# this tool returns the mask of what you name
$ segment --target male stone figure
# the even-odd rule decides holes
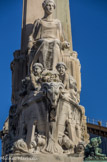
[[[79,102],[78,97],[77,88],[77,84],[74,78],[66,72],[67,68],[65,64],[66,63],[60,62],[56,65],[56,68],[59,73],[59,77],[63,84],[64,84],[65,88],[67,91],[68,92],[69,90],[69,93],[72,99],[77,103]],[[67,95],[67,93],[65,93],[65,98]]]
[[[33,30],[31,36],[29,37],[28,50],[29,48],[28,55],[28,69],[29,67],[31,72],[32,71],[31,64],[33,64],[35,62],[39,62],[43,64],[43,67],[50,70],[55,69],[55,64],[62,60],[61,51],[61,50],[65,48],[69,48],[70,46],[68,42],[64,40],[63,31],[62,33],[62,28],[60,20],[54,19],[53,18],[53,12],[56,7],[54,0],[44,0],[43,4],[42,4],[44,11],[44,17],[35,21],[34,24]]]

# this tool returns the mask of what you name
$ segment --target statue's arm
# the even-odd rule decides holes
[[[70,74],[69,77],[69,81],[70,87],[72,90],[75,86],[76,89],[76,82],[72,76]]]
[[[64,48],[68,49],[70,47],[70,43],[66,41],[65,37],[62,26],[61,22],[59,22],[60,34],[60,40],[62,45],[62,49],[66,49]]]
[[[60,41],[63,42],[64,42],[65,38],[62,26],[61,22],[59,21],[60,34]]]
[[[36,90],[34,89],[37,87],[37,83],[36,85],[35,79],[33,74],[31,74],[30,77],[31,81],[31,85],[32,89]]]
[[[104,154],[98,153],[102,151],[101,150],[100,148],[96,148],[95,150],[95,154],[96,156],[105,157],[107,155]]]
[[[34,23],[32,32],[30,36],[29,35],[28,45],[28,49],[31,49],[33,45],[34,41],[34,39],[36,36],[37,35],[40,22],[40,19],[39,19],[34,22]]]

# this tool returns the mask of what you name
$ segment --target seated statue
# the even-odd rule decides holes
[[[45,69],[51,70],[55,70],[55,66],[62,58],[61,53],[62,53],[61,51],[70,47],[70,44],[66,41],[64,39],[62,28],[60,20],[54,19],[53,18],[53,12],[56,7],[54,0],[44,0],[43,4],[42,4],[44,11],[44,17],[35,21],[34,24],[33,30],[29,38],[28,49],[28,64],[29,72],[33,71],[32,70],[32,64],[35,64],[33,63],[38,62],[42,64]]]

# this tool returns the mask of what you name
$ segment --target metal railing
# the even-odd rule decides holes
[[[96,119],[87,117],[87,123],[93,124],[105,127],[107,127],[107,121],[98,120]]]

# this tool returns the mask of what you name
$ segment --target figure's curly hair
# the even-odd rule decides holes
[[[34,63],[32,67],[34,70],[35,66],[36,66],[40,67],[42,71],[43,69],[43,65],[40,63]]]
[[[56,69],[60,66],[61,66],[61,65],[65,67],[66,71],[67,69],[67,67],[65,63],[63,62],[59,62],[58,64],[57,62]]]
[[[47,3],[52,2],[54,5],[54,10],[56,7],[56,5],[54,0],[44,0],[44,2],[42,4],[43,9],[45,9],[45,8],[47,4]]]

